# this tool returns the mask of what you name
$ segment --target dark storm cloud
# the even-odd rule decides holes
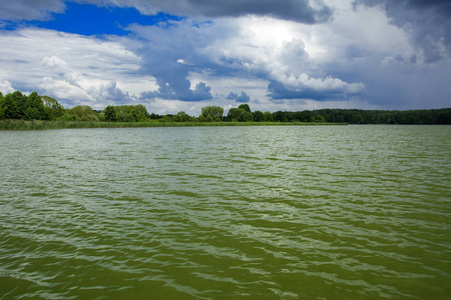
[[[427,9],[432,8],[437,10],[437,12],[447,16],[451,13],[451,4],[449,0],[408,0],[406,1],[405,2],[405,6],[413,8],[422,9]]]
[[[324,91],[315,91],[310,89],[305,89],[301,91],[295,90],[291,90],[285,87],[282,83],[273,81],[268,85],[267,90],[267,96],[274,100],[289,99],[313,99],[317,101],[323,101],[328,100],[332,97],[337,100],[338,93],[327,93]],[[343,98],[343,96],[339,94],[339,98]]]
[[[383,7],[394,25],[406,29],[406,31],[411,33],[412,42],[422,51],[423,60],[427,63],[432,63],[451,57],[451,1],[447,0],[410,0],[400,1],[378,0],[356,0],[353,5],[379,6]]]
[[[141,98],[159,98],[169,100],[196,101],[209,100],[213,98],[210,91],[212,89],[203,82],[198,83],[193,90],[191,87],[191,81],[187,78],[192,67],[178,63],[174,63],[171,56],[163,56],[163,55],[156,57],[151,55],[146,57],[146,65],[144,71],[150,74],[156,78],[159,87],[158,90],[145,92],[141,94]]]
[[[188,0],[189,5],[199,14],[209,17],[221,17],[228,16],[237,17],[247,15],[269,16],[277,18],[311,24],[326,21],[332,16],[332,10],[321,2],[317,1],[318,7],[314,8],[310,5],[308,0],[281,0],[277,1],[269,0],[227,0],[229,1],[219,0],[214,1],[208,0]]]
[[[91,3],[99,5],[130,7],[134,7],[145,14],[154,14],[158,12],[163,12],[176,15],[193,17],[196,16],[203,16],[211,18],[220,17],[238,17],[247,15],[268,16],[276,18],[310,24],[324,22],[330,19],[332,15],[332,9],[324,4],[322,0],[315,0],[311,4],[309,0],[280,0],[276,1],[272,0],[102,0],[78,0],[78,2]]]
[[[99,6],[120,7],[133,7],[139,10],[141,13],[151,15],[159,12],[163,12],[180,16],[202,16],[211,18],[220,17],[237,17],[249,15],[268,16],[280,19],[296,21],[302,23],[311,24],[324,22],[330,19],[332,15],[332,9],[324,4],[322,0],[315,0],[313,5],[307,0],[280,0],[276,1],[272,0],[214,0],[73,0],[76,2],[94,4]],[[64,11],[66,1],[62,0],[2,0],[0,3],[0,19],[7,20],[16,20],[23,19],[27,20],[44,19],[50,16],[51,13],[60,13]]]
[[[164,23],[159,26],[141,26],[135,25],[132,30],[140,36],[142,44],[136,51],[142,60],[141,72],[146,75],[150,75],[154,77],[158,86],[158,90],[148,91],[141,94],[141,98],[157,98],[169,100],[194,101],[212,100],[211,87],[203,82],[200,82],[193,87],[190,78],[190,74],[203,69],[204,56],[195,54],[198,48],[205,45],[208,34],[203,31],[204,29],[208,31],[209,26],[205,25],[206,29],[188,20],[172,21],[168,27]],[[188,62],[184,61],[189,58]]]
[[[240,95],[236,94],[237,93],[230,92],[227,98],[227,99],[231,100],[235,100],[237,102],[242,103],[246,103],[250,102],[250,98],[243,90]]]
[[[49,18],[51,13],[60,13],[64,11],[65,7],[64,2],[60,0],[0,0],[0,20],[28,20],[45,19]]]
[[[327,88],[317,89],[309,87],[303,87],[302,89],[298,89],[294,90],[286,87],[283,83],[273,81],[268,84],[267,91],[267,96],[273,100],[290,99],[311,99],[317,101],[344,101],[349,100],[349,97],[360,94],[363,90],[363,86],[353,90],[345,87],[339,88]]]
[[[194,90],[189,89],[191,83],[188,79],[184,78],[180,78],[177,80],[171,80],[170,79],[171,83],[165,82],[164,78],[157,78],[157,82],[160,86],[158,90],[154,91],[144,92],[141,94],[141,98],[145,99],[162,98],[160,99],[170,100],[193,101],[197,101],[210,100],[213,98],[211,94],[211,88],[202,82],[197,84]]]

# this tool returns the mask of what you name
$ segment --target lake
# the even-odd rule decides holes
[[[43,131],[0,131],[0,299],[42,298],[47,299],[409,299],[450,299],[451,291],[451,126],[355,126],[207,127],[49,130]]]

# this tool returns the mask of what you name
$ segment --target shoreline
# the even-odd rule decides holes
[[[101,128],[140,128],[163,127],[209,127],[232,126],[322,126],[329,125],[339,126],[348,125],[348,123],[327,123],[305,122],[105,122],[83,121],[54,121],[34,120],[30,121],[20,120],[0,120],[0,130],[39,130],[62,129],[78,129]]]

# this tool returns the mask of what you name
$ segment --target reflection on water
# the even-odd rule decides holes
[[[367,299],[382,298],[445,299],[451,295],[451,147],[449,126],[323,126],[317,127],[227,127],[6,131],[0,132],[1,186],[0,201],[0,294],[7,300],[33,297],[74,299],[83,298],[221,299],[230,297],[256,299]]]

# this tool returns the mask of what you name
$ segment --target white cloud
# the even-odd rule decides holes
[[[95,100],[88,93],[79,87],[75,86],[70,83],[66,81],[50,77],[43,77],[36,86],[47,94],[58,99],[69,99],[74,101],[75,105],[85,105],[90,104]]]
[[[140,76],[139,72],[141,59],[118,41],[110,41],[47,30],[29,28],[19,30],[15,32],[0,32],[0,57],[8,57],[1,61],[2,69],[0,80],[7,80],[22,90],[28,90],[40,89],[44,92],[59,99],[62,103],[70,106],[80,104],[92,104],[93,107],[100,108],[113,101],[117,103],[128,103],[137,99],[132,95],[138,95],[142,91],[155,86],[155,79],[149,76]]]
[[[199,49],[200,52],[209,57],[219,65],[245,73],[263,77],[270,81],[275,81],[284,85],[286,89],[295,90],[301,90],[305,89],[329,93],[330,91],[355,94],[365,91],[364,83],[359,82],[349,83],[339,78],[327,74],[327,66],[321,67],[321,63],[325,64],[333,60],[326,55],[330,46],[327,42],[319,43],[317,33],[306,25],[268,18],[253,17],[234,20],[223,20],[217,26],[227,26],[236,33],[230,35],[225,39],[216,39],[214,43],[203,49]]]
[[[66,64],[66,62],[56,56],[50,56],[52,57],[45,56],[41,63],[44,67],[51,68],[64,67]]]
[[[355,56],[347,52],[351,45],[355,49],[359,49],[361,53],[366,53],[368,56],[382,58],[388,53],[399,52],[407,52],[412,51],[412,47],[409,43],[408,38],[408,34],[403,30],[391,24],[390,20],[382,10],[377,7],[359,7],[355,9],[350,1],[334,8],[335,12],[333,22],[329,25],[316,26],[318,42],[328,45],[328,50],[325,59],[327,61],[339,59],[340,60]]]
[[[1,81],[0,82],[0,93],[1,91],[4,95],[10,93],[14,92],[17,89],[14,89],[11,82],[7,80],[3,80]]]
[[[365,88],[362,83],[348,83],[341,80],[337,78],[333,78],[329,76],[324,79],[316,78],[310,78],[307,74],[303,73],[298,76],[291,75],[289,76],[282,75],[277,81],[284,83],[285,87],[296,90],[308,89],[318,91],[342,91],[353,94],[362,92]]]

